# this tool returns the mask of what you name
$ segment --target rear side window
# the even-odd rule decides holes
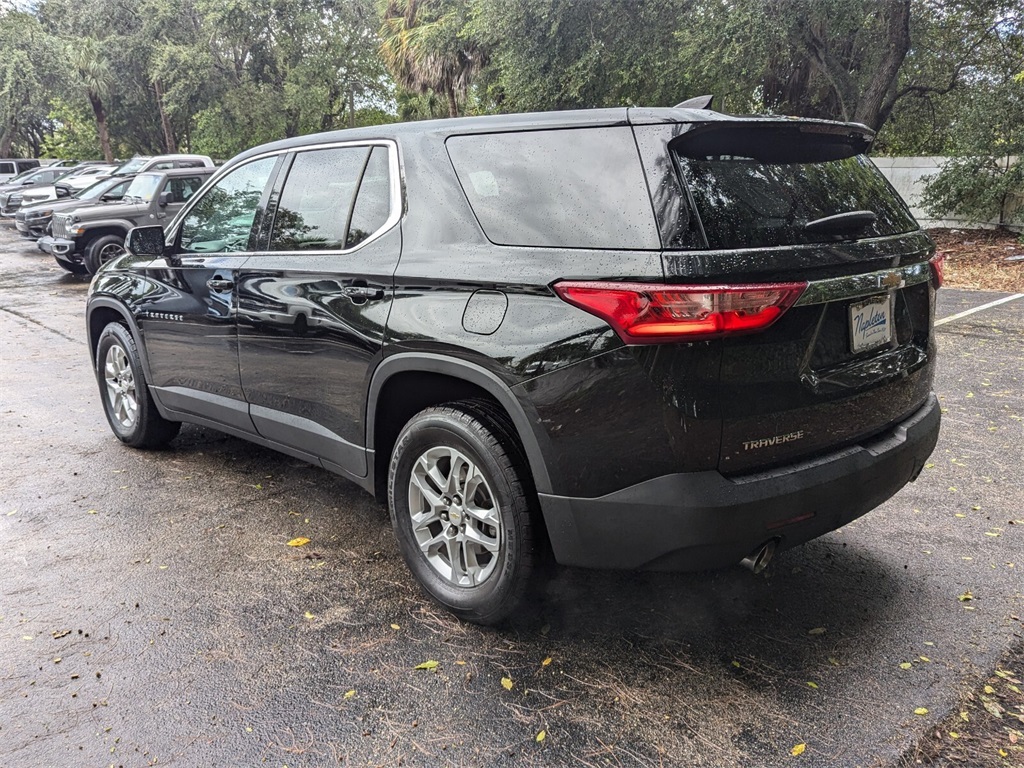
[[[878,237],[917,230],[917,226],[904,203],[869,159],[863,155],[813,162],[786,161],[778,162],[742,156],[718,155],[698,158],[676,156],[688,184],[710,249],[752,248],[835,241],[837,236],[826,229],[813,228],[805,230],[806,224],[839,214],[869,210],[877,219],[854,233],[856,238]]]
[[[384,146],[350,146],[298,152],[288,173],[277,209],[270,245],[270,251],[323,250],[338,251],[356,247],[379,231],[388,221],[391,211],[389,152]]]
[[[176,177],[169,180],[168,188],[171,193],[171,203],[184,203],[196,193],[202,185],[205,179],[201,177]]]
[[[9,174],[14,174],[15,172],[14,163],[6,163],[0,162],[0,174],[8,175]]]
[[[390,214],[390,192],[388,158],[388,152],[385,147],[377,146],[372,151],[361,180],[346,239],[346,248],[354,247],[365,240],[385,224]]]
[[[628,127],[614,127],[457,136],[447,139],[447,149],[459,179],[486,237],[496,244],[545,247],[611,249],[659,249],[659,236],[632,132]]]

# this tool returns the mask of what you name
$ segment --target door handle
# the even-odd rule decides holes
[[[207,287],[216,292],[224,292],[229,291],[234,288],[235,283],[232,280],[220,278],[212,278],[206,282]]]
[[[378,300],[384,297],[384,290],[380,288],[363,285],[350,285],[342,287],[342,294],[353,300],[354,303],[359,303],[359,300],[365,301],[368,300]]]

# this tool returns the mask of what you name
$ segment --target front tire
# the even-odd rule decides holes
[[[412,418],[400,433],[392,453],[388,479],[389,510],[399,547],[410,570],[430,597],[463,620],[486,625],[500,624],[520,608],[538,563],[540,538],[534,512],[535,503],[524,458],[509,430],[490,414],[488,409],[470,401],[425,409]]]
[[[86,248],[84,258],[84,265],[89,275],[95,275],[101,266],[116,258],[125,252],[123,237],[116,235],[106,235],[93,240]]]
[[[166,445],[178,434],[181,424],[164,419],[159,413],[148,389],[135,341],[128,329],[120,323],[112,322],[103,329],[98,340],[96,356],[96,373],[105,414],[112,430],[117,438],[129,446],[140,448],[157,448]]]

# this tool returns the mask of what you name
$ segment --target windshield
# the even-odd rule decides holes
[[[720,155],[700,158],[676,156],[688,182],[710,249],[748,248],[835,241],[836,235],[825,227],[806,227],[810,223],[839,214],[869,211],[876,219],[865,218],[865,224],[856,233],[858,238],[886,236],[916,230],[917,226],[905,204],[869,159],[863,155],[819,162],[774,162],[741,156]]]
[[[20,182],[41,177],[48,170],[44,168],[34,168],[19,175],[13,178],[7,183]]]
[[[160,174],[143,174],[136,177],[132,182],[126,191],[125,196],[126,200],[130,198],[146,202],[150,202],[154,197],[160,184],[161,178]]]
[[[124,163],[114,171],[113,175],[125,175],[138,172],[151,158],[147,156],[137,156]]]
[[[98,199],[110,185],[110,180],[104,179],[89,186],[73,195],[74,199],[89,200]]]

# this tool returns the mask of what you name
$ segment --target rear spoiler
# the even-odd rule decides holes
[[[862,125],[857,124],[795,119],[741,119],[699,123],[695,123],[672,142],[671,148],[681,156],[696,159],[710,159],[720,157],[742,157],[770,163],[819,162],[841,159],[865,153],[869,149],[874,138],[874,132]]]

